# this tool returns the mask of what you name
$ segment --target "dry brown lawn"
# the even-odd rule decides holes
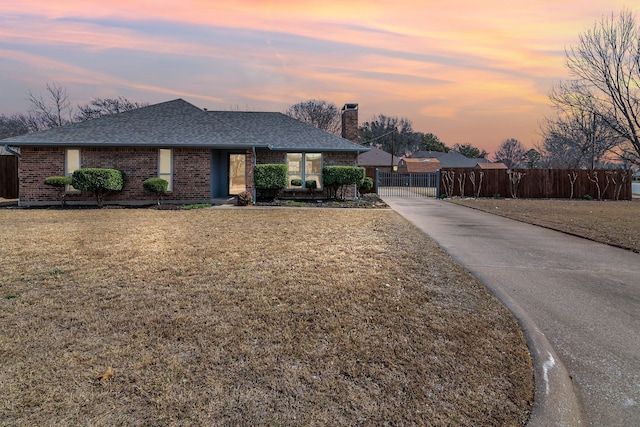
[[[542,226],[580,236],[596,241],[631,250],[635,252],[640,252],[640,200],[624,201],[550,200],[517,199],[451,199],[456,203],[499,215]]]
[[[533,399],[533,374],[531,360],[516,321],[481,285],[432,242],[392,210],[254,208],[167,211],[147,209],[62,210],[0,209],[1,234],[0,317],[0,425],[182,426],[187,425],[489,425],[514,426],[526,424]]]

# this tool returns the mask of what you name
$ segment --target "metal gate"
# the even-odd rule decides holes
[[[381,197],[387,196],[390,197],[439,197],[439,172],[425,173],[401,174],[403,173],[376,171],[376,182],[377,194]]]

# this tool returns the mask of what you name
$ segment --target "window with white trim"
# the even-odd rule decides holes
[[[65,176],[71,177],[74,171],[81,168],[80,149],[66,149],[65,158]],[[65,192],[69,193],[78,193],[81,192],[70,185],[67,185]]]
[[[316,188],[320,189],[322,186],[322,153],[287,153],[287,161],[289,177],[288,188],[306,188],[306,182],[312,180],[316,182]],[[302,187],[292,185],[292,181],[301,179]]]
[[[173,162],[172,149],[159,149],[158,172],[158,177],[163,179],[168,182],[167,192],[171,192],[173,188],[172,180],[173,182]]]

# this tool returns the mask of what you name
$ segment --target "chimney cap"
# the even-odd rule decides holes
[[[356,103],[347,103],[343,105],[342,111],[349,110],[354,110],[358,109],[358,104]]]

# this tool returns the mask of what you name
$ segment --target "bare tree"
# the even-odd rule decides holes
[[[73,121],[73,108],[69,100],[65,87],[52,83],[53,84],[46,83],[46,89],[47,93],[46,97],[33,94],[30,90],[28,100],[32,103],[32,108],[30,112],[30,119],[34,128],[33,131],[37,131],[69,124]]]
[[[2,139],[25,134],[29,132],[28,122],[27,124],[26,116],[14,114],[13,116],[0,115],[0,139]]]
[[[516,139],[512,138],[504,140],[493,156],[495,162],[503,162],[509,169],[522,167],[527,162],[527,152],[523,145]]]
[[[545,119],[542,126],[543,142],[542,149],[551,167],[582,168],[589,168],[594,169],[607,153],[612,153],[614,148],[620,146],[624,141],[614,129],[610,127],[601,114],[596,112],[596,106],[591,104],[591,97],[585,93],[586,88],[573,84],[561,84],[555,88],[550,97],[557,111],[557,116],[552,119]]]
[[[335,104],[324,100],[313,99],[300,102],[289,107],[285,112],[286,115],[298,120],[312,125],[327,132],[337,135],[341,134],[341,119],[340,112]]]
[[[521,172],[517,172],[510,169],[509,170],[508,168],[507,173],[509,177],[510,185],[510,190],[512,198],[517,198],[517,190],[520,182],[525,174]]]
[[[150,105],[148,103],[133,101],[121,96],[114,98],[93,98],[89,104],[82,105],[78,105],[79,112],[75,117],[75,121],[84,121],[89,120],[107,115],[115,114],[143,107]]]
[[[635,14],[625,8],[619,15],[603,18],[591,28],[579,36],[579,43],[566,51],[566,65],[575,78],[568,96],[558,97],[568,108],[579,107],[611,129],[618,136],[628,143],[627,148],[633,150],[636,160],[640,154],[640,28],[635,21]]]

